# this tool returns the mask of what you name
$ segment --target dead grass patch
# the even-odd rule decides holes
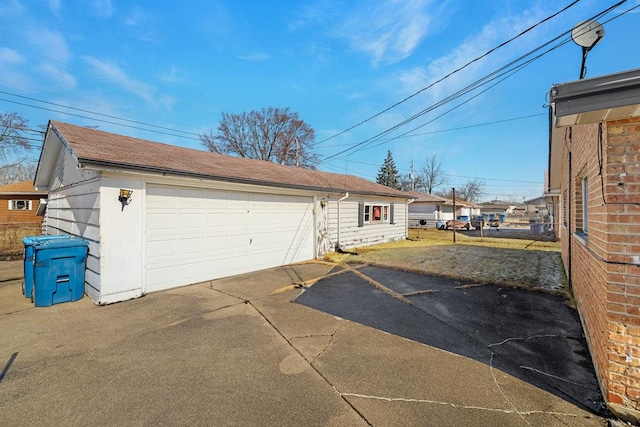
[[[410,230],[410,239],[366,247],[353,249],[358,255],[340,254],[328,254],[327,260],[334,261],[366,264],[392,268],[404,271],[441,276],[474,282],[471,286],[492,284],[565,295],[567,286],[560,256],[560,244],[556,242],[501,238],[478,238],[461,234],[456,235],[456,244],[452,244],[452,232],[437,230],[420,230],[420,239],[417,240],[417,230]]]
[[[0,255],[19,255],[23,253],[24,249],[24,245],[22,242],[23,237],[41,235],[42,233],[40,225],[26,224],[0,224]]]

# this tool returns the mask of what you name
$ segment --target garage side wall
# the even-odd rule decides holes
[[[43,233],[49,235],[61,235],[66,234],[84,238],[89,241],[89,254],[86,261],[85,284],[85,290],[93,299],[100,288],[100,193],[101,177],[98,172],[79,169],[75,155],[63,148],[59,154],[49,188],[48,202],[44,222]]]
[[[366,246],[381,243],[401,240],[407,238],[407,205],[404,199],[365,197],[353,195],[338,203],[339,197],[335,196],[330,199],[328,212],[329,236],[331,250],[335,250],[338,243],[342,249],[346,249],[359,246]],[[361,224],[359,220],[359,204],[372,206],[377,205],[393,207],[393,224],[390,220],[385,222]]]
[[[101,284],[99,297],[95,301],[100,304],[106,304],[138,297],[142,295],[143,273],[143,253],[145,184],[143,180],[132,177],[114,175],[104,172],[100,191],[101,207],[100,213],[101,269]],[[129,203],[123,206],[119,199],[120,189],[133,190]]]

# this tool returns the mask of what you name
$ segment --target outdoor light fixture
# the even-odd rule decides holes
[[[131,200],[131,196],[133,192],[132,190],[124,189],[120,189],[118,200],[121,202],[122,206],[122,210],[124,210],[124,207],[129,204]]]

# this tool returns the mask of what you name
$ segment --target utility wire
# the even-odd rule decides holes
[[[370,117],[332,136],[318,142],[314,144],[314,146],[330,140],[351,130],[379,116],[425,91],[476,62],[510,43],[545,22],[553,18],[559,14],[567,10],[579,2],[581,0],[575,0],[564,8],[521,32],[515,36],[493,48],[481,55],[466,63],[466,64],[451,72],[409,96],[401,100]],[[628,0],[623,0],[620,4],[621,4]]]
[[[398,139],[405,138],[409,138],[428,135],[433,134],[449,132],[461,130],[470,128],[479,127],[502,123],[520,120],[542,116],[548,116],[548,113],[538,113],[529,115],[505,119],[482,123],[480,123],[452,128],[437,130],[432,131],[398,136],[384,140],[385,142],[389,142]],[[342,147],[346,145],[352,145],[350,144],[337,144],[329,146],[324,146],[324,148],[335,147]]]
[[[185,135],[199,136],[199,134],[194,133],[172,128],[147,123],[123,118],[111,115],[96,112],[84,109],[68,106],[61,104],[16,94],[0,90],[0,94],[2,94],[42,103],[81,112],[109,118],[139,125],[152,127],[165,130],[187,134]]]
[[[512,61],[506,65],[479,79],[464,88],[431,106],[376,135],[368,139],[352,145],[351,147],[329,156],[325,157],[320,163],[351,151],[353,152],[362,150],[364,147],[357,150],[354,149],[376,141],[388,134],[421,116],[479,87],[497,78],[492,76],[496,75],[501,76],[508,73],[512,74],[546,54],[569,42],[570,38],[551,48],[539,55],[511,69],[507,68],[523,59],[571,33],[571,29],[529,52]],[[623,0],[614,5],[597,14],[593,19],[605,15],[628,0]],[[608,22],[619,17],[640,6],[634,7],[619,15],[606,22]],[[501,72],[506,69],[507,71]]]
[[[200,142],[200,138],[195,138],[184,135],[180,135],[151,129],[147,129],[143,128],[111,121],[102,119],[97,119],[93,117],[77,114],[71,113],[67,111],[63,111],[19,102],[17,101],[0,98],[0,101],[2,101],[38,109],[65,114],[77,117],[115,125],[121,126],[138,130],[146,131],[158,134],[162,134],[170,136],[192,140]]]

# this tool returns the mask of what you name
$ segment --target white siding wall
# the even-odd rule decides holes
[[[340,236],[339,240],[341,249],[346,249],[351,247],[364,246],[380,243],[401,240],[407,238],[407,205],[403,199],[365,197],[354,195],[340,202],[340,219],[339,230]],[[360,201],[366,204],[394,204],[394,224],[386,223],[366,224],[362,227],[358,227],[358,205]],[[328,206],[329,237],[331,250],[335,250],[338,239],[338,197],[332,197]]]
[[[142,295],[143,272],[144,266],[143,241],[144,237],[145,182],[140,178],[104,172],[101,183],[100,195],[101,205],[100,214],[101,256],[100,260],[101,274],[100,280],[101,284],[99,297],[93,299],[100,304],[105,304],[134,298]],[[129,205],[123,207],[118,198],[120,188],[133,190]]]
[[[48,203],[44,221],[45,227],[45,234],[52,235],[67,234],[84,238],[89,241],[89,253],[85,275],[85,288],[88,295],[95,294],[100,288],[100,176],[97,172],[78,169],[77,160],[69,151],[64,149],[60,152],[55,171],[49,191]]]
[[[438,206],[434,203],[415,202],[408,205],[408,216],[409,220],[408,223],[410,228],[416,228],[420,227],[427,228],[436,228],[436,221],[443,218],[442,213],[438,212]],[[428,223],[424,226],[419,225],[420,220],[424,220]]]

